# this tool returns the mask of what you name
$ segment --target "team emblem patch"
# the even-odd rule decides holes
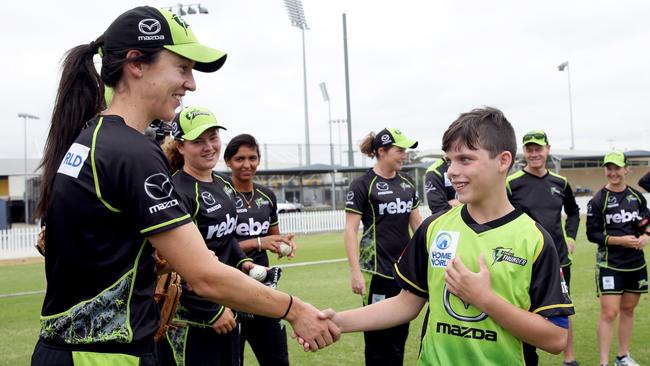
[[[512,248],[497,247],[493,249],[493,259],[492,266],[499,262],[506,262],[522,266],[525,266],[527,263],[527,259],[518,257],[513,252]]]
[[[430,266],[436,268],[445,268],[450,260],[454,259],[457,249],[460,232],[443,231],[439,231],[431,243],[430,252]]]
[[[346,201],[352,201],[354,198],[354,193],[353,191],[349,191],[346,196]]]
[[[556,194],[561,195],[562,192],[556,187],[551,187],[550,190],[551,195],[552,195]]]

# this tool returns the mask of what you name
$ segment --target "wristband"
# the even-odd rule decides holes
[[[259,235],[257,238],[258,250],[258,252],[261,252],[261,241]]]
[[[288,306],[284,314],[284,315],[281,316],[280,319],[285,319],[286,317],[289,313],[291,309],[293,302],[293,297],[290,295],[289,294],[290,298],[289,304]]]

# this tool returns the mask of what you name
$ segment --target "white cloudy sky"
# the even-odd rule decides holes
[[[502,108],[520,136],[529,129],[546,129],[555,148],[567,149],[570,141],[567,73],[557,71],[557,65],[566,60],[570,62],[576,146],[577,150],[650,149],[650,127],[648,109],[650,98],[650,1],[550,0],[539,2],[515,1],[469,1],[303,0],[309,29],[306,33],[309,109],[311,140],[313,144],[328,144],[327,105],[323,102],[318,84],[325,81],[329,90],[333,119],[346,117],[341,13],[347,12],[353,136],[355,144],[368,132],[391,125],[420,140],[422,149],[439,148],[442,133],[458,114],[483,104]],[[228,128],[224,138],[248,131],[268,144],[296,144],[304,142],[304,127],[301,38],[299,29],[291,27],[282,0],[203,1],[210,14],[186,16],[201,42],[229,52],[227,64],[216,74],[196,74],[198,90],[185,98],[185,103],[208,106]],[[0,157],[23,157],[23,124],[16,113],[25,112],[41,116],[41,121],[28,121],[28,156],[40,157],[48,125],[58,78],[60,58],[68,48],[94,40],[118,14],[136,5],[132,1],[115,0],[102,2],[37,0],[28,2],[6,2],[2,4],[4,17],[0,30],[3,35],[2,78]],[[151,0],[150,5],[167,6],[174,2]],[[329,156],[313,153],[321,157],[312,160],[326,162]]]

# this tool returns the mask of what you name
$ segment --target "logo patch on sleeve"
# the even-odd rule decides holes
[[[460,232],[444,231],[439,231],[436,235],[430,247],[430,261],[431,267],[438,268],[445,268],[450,260],[454,259],[457,249]]]
[[[87,159],[90,148],[86,146],[77,143],[73,143],[67,152],[62,161],[57,172],[63,174],[67,175],[74,178],[78,178],[79,173],[82,168],[85,161]]]

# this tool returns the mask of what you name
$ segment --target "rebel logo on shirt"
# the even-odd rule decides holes
[[[255,221],[251,216],[248,221],[249,222],[244,222],[238,223],[236,228],[236,232],[238,236],[259,236],[267,233],[270,226],[268,219],[262,223]]]
[[[161,200],[170,197],[173,190],[173,185],[171,181],[167,175],[163,173],[157,173],[152,175],[147,178],[144,183],[144,189],[148,196],[153,199],[157,200]]]
[[[390,214],[395,214],[410,213],[412,209],[413,204],[413,200],[403,201],[398,197],[395,201],[384,203],[379,203],[379,215],[384,215],[385,213]]]
[[[208,232],[206,236],[206,240],[211,240],[214,236],[218,238],[232,233],[236,229],[237,223],[237,216],[231,217],[228,212],[224,220],[218,224],[208,226]]]
[[[606,224],[615,223],[625,223],[630,222],[636,220],[640,220],[641,218],[638,211],[629,212],[621,208],[620,212],[615,213],[611,214],[606,214],[605,217]]]

